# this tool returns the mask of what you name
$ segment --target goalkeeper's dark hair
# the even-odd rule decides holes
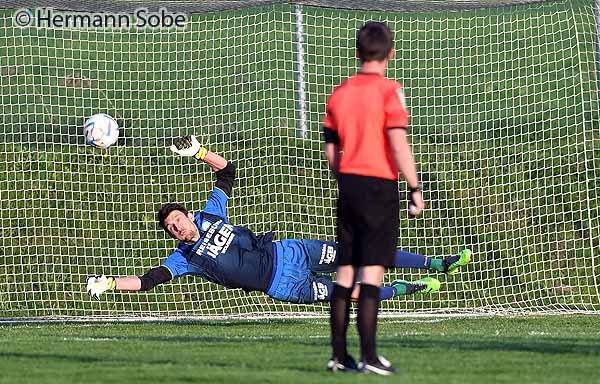
[[[163,228],[171,237],[175,238],[171,232],[167,229],[165,225],[165,221],[171,212],[175,211],[179,211],[187,215],[188,211],[182,205],[175,203],[167,203],[162,206],[159,210],[157,214],[157,219],[161,228]]]
[[[360,28],[357,34],[356,43],[357,55],[361,62],[370,61],[381,61],[387,58],[387,57],[394,46],[393,33],[385,23],[374,21],[369,21]]]

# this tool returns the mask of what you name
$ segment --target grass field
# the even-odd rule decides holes
[[[557,316],[553,317],[497,318],[397,319],[380,322],[379,330],[379,352],[395,363],[400,372],[389,378],[360,375],[330,374],[323,369],[330,353],[327,319],[306,320],[206,321],[175,323],[42,324],[14,325],[0,325],[0,384],[119,383],[286,383],[395,383],[414,384],[426,382],[447,384],[514,383],[535,384],[600,383],[597,373],[600,356],[600,316]],[[350,351],[358,350],[356,332],[351,327]]]

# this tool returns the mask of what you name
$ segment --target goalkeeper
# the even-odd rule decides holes
[[[202,147],[193,135],[177,139],[171,150],[179,155],[193,157],[206,163],[216,172],[217,181],[210,197],[203,210],[194,214],[190,213],[181,205],[172,203],[163,205],[158,212],[158,223],[169,235],[180,241],[177,249],[159,266],[151,269],[142,276],[108,277],[103,275],[88,278],[87,293],[96,300],[104,292],[113,290],[146,291],[175,278],[187,275],[198,276],[228,288],[241,288],[247,292],[260,290],[276,300],[297,303],[311,303],[330,300],[333,284],[330,274],[336,270],[337,264],[336,243],[316,240],[287,240],[273,241],[271,232],[258,237],[245,227],[231,225],[227,217],[226,206],[231,193],[235,176],[235,166],[222,157]],[[452,274],[470,261],[471,252],[465,249],[458,255],[440,259],[436,259],[397,250],[395,267],[429,269]],[[432,277],[411,282],[399,280],[380,289],[380,300],[421,292],[436,292],[439,288],[440,282]],[[358,298],[358,285],[351,297]]]

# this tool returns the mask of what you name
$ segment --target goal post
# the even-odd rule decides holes
[[[0,321],[26,319],[168,318],[238,316],[326,316],[328,304],[300,305],[275,302],[263,294],[226,289],[193,277],[182,278],[143,293],[107,293],[98,302],[88,299],[84,284],[90,274],[139,275],[162,262],[177,245],[158,227],[154,215],[163,202],[180,202],[193,211],[201,210],[216,179],[207,166],[174,156],[166,149],[175,137],[195,133],[203,144],[237,164],[238,174],[228,209],[230,221],[259,233],[274,231],[276,239],[294,238],[335,239],[335,182],[329,173],[323,153],[321,129],[327,94],[358,69],[354,51],[356,30],[367,20],[385,20],[395,33],[396,57],[389,65],[388,76],[404,84],[411,116],[409,135],[425,190],[426,210],[417,220],[402,219],[399,248],[433,257],[451,256],[467,246],[473,250],[473,262],[454,277],[437,276],[443,283],[439,294],[386,300],[381,306],[383,316],[463,314],[597,312],[600,308],[600,206],[598,183],[600,179],[598,22],[596,1],[358,1],[213,1],[209,2],[63,1],[0,1],[0,295]],[[78,15],[133,15],[143,7],[147,15],[183,16],[184,27],[118,26],[68,25]],[[118,144],[104,151],[85,145],[82,133],[85,117],[107,112],[119,122],[122,132]],[[385,280],[417,279],[432,273],[414,270],[389,270]],[[61,16],[63,25],[36,25],[37,13]]]

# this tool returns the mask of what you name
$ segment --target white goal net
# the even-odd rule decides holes
[[[181,202],[194,212],[203,208],[216,178],[207,166],[171,155],[167,148],[175,137],[194,133],[207,147],[237,164],[238,175],[228,210],[231,222],[261,233],[274,230],[276,239],[294,238],[335,239],[335,185],[324,159],[321,130],[326,98],[333,88],[358,70],[354,50],[356,30],[367,20],[385,20],[395,33],[397,57],[390,64],[388,76],[404,84],[411,116],[410,138],[424,185],[427,210],[418,220],[401,220],[400,249],[440,258],[470,247],[474,261],[454,277],[436,276],[443,282],[440,294],[411,296],[382,302],[383,315],[429,314],[594,312],[599,310],[600,254],[600,147],[597,25],[593,1],[508,2],[500,6],[494,1],[422,2],[370,2],[373,9],[354,9],[365,2],[306,1],[204,2],[10,2],[0,2],[0,321],[30,318],[167,318],[229,316],[294,316],[327,314],[328,305],[279,304],[263,294],[229,290],[193,277],[179,279],[144,293],[107,293],[98,303],[87,298],[85,283],[90,274],[140,275],[163,261],[177,245],[158,226],[154,215],[163,202]],[[130,15],[143,5],[148,12],[183,15],[185,27],[147,27],[68,24],[79,15]],[[109,113],[121,124],[119,143],[105,151],[85,145],[82,133],[85,118],[96,113]],[[390,270],[385,281],[421,278],[433,272],[414,270]],[[62,16],[62,25],[39,24],[39,14]]]

